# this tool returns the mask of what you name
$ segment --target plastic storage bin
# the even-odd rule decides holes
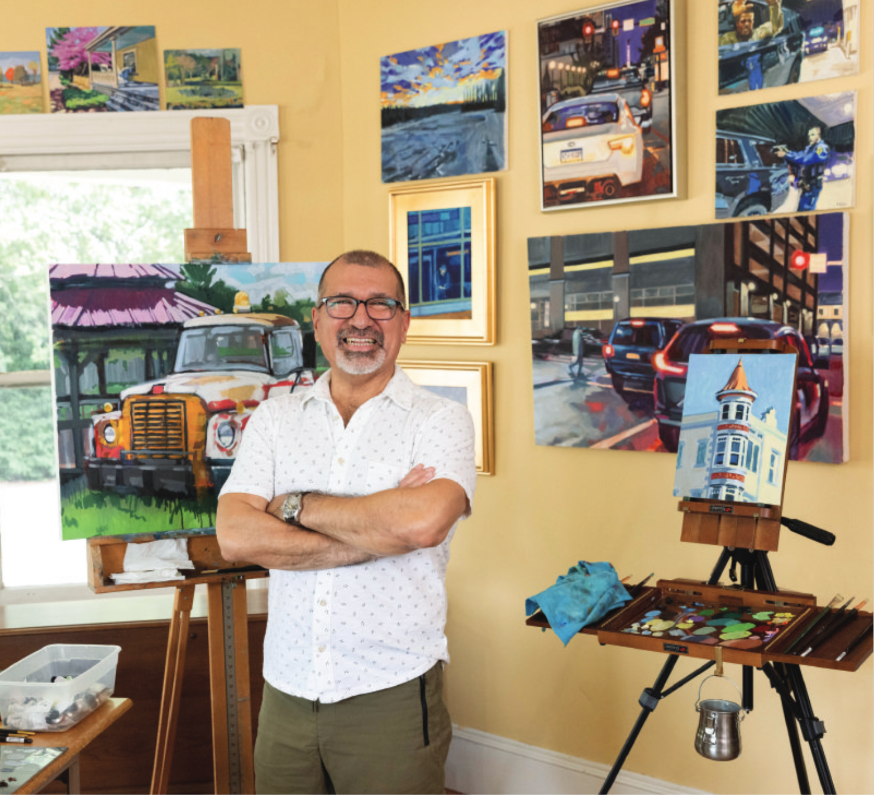
[[[63,731],[75,725],[109,698],[114,691],[120,646],[98,645],[51,644],[45,647],[0,672],[0,715],[6,726],[20,730],[43,731]]]

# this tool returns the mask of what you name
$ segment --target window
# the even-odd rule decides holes
[[[231,120],[235,227],[246,228],[253,261],[279,261],[276,143],[278,139],[278,109],[273,106],[252,106],[213,114],[193,110],[162,113],[49,116],[12,116],[1,118],[5,170],[0,181],[0,421],[5,440],[0,449],[0,535],[3,587],[27,586],[27,599],[33,598],[32,586],[85,581],[84,542],[59,542],[58,533],[59,502],[46,308],[48,300],[44,267],[48,262],[182,261],[181,229],[190,225],[191,202],[177,199],[189,177],[174,169],[188,169],[190,161],[190,122],[195,116],[220,115]],[[139,378],[138,366],[121,350],[112,352],[106,371],[110,384],[83,383],[85,393],[99,394],[104,387],[118,389]],[[89,422],[88,417],[72,417],[59,409],[59,454],[62,461],[69,459],[78,440],[72,426]],[[73,232],[62,232],[61,219],[69,220],[58,195],[69,190],[87,223]],[[128,229],[130,202],[118,202],[110,197],[141,190],[135,204],[146,213]],[[62,363],[55,362],[55,375],[60,391],[69,390],[69,376]],[[145,369],[157,372],[167,364],[146,361]],[[33,547],[41,549],[39,567],[34,567]],[[8,590],[0,598],[8,602],[20,598]],[[155,231],[156,216],[170,223]],[[185,217],[180,217],[175,205],[185,206]],[[89,595],[84,586],[74,596]]]
[[[730,404],[727,403],[723,405],[722,412],[722,420],[726,420],[730,418],[730,408],[731,410]]]
[[[735,420],[747,421],[749,417],[750,408],[749,404],[743,403],[737,403],[735,409]]]
[[[716,450],[714,461],[715,466],[722,466],[724,462],[726,445],[727,440],[725,436],[722,436],[717,439]]]
[[[681,468],[681,463],[685,445],[685,441],[680,441],[679,443],[677,455],[676,468],[679,469]]]
[[[698,468],[706,466],[706,455],[708,444],[708,440],[704,439],[705,440],[698,440],[697,445],[695,467]]]
[[[738,436],[732,436],[730,442],[730,446],[729,465],[733,467],[738,467],[740,466],[746,451],[747,441],[745,438]]]
[[[769,484],[774,485],[778,484],[779,474],[779,468],[780,456],[777,451],[772,450],[770,456],[770,461],[767,479]]]

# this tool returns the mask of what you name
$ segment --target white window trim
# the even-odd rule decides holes
[[[224,117],[230,120],[233,157],[235,218],[245,218],[249,251],[254,262],[279,262],[279,229],[277,147],[279,139],[278,106],[265,105],[210,111],[181,111],[80,114],[25,114],[0,117],[0,172],[91,169],[183,167],[190,166],[190,121],[197,117]]]
[[[190,167],[190,124],[193,117],[227,117],[231,124],[234,218],[245,219],[249,252],[255,262],[279,262],[279,229],[277,152],[279,137],[278,106],[268,105],[210,111],[181,111],[92,114],[46,114],[0,116],[0,172],[25,172]],[[49,587],[0,589],[0,603],[89,599],[95,596],[86,585]],[[0,374],[0,387],[51,386],[51,371]],[[150,590],[128,592],[124,595],[148,595]]]

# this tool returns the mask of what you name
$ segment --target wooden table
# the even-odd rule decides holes
[[[25,794],[41,792],[49,783],[64,775],[70,795],[78,795],[80,791],[79,755],[92,741],[113,724],[132,707],[131,699],[124,698],[111,698],[90,715],[72,728],[62,732],[43,732],[35,734],[33,744],[26,747],[67,747],[66,751],[21,786],[16,792]]]

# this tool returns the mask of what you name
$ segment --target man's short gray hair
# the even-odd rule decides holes
[[[403,278],[400,272],[393,263],[377,252],[366,250],[352,250],[342,254],[329,263],[321,277],[318,288],[319,299],[324,297],[323,291],[327,273],[334,264],[340,261],[350,264],[376,268],[381,267],[389,268],[396,275],[398,288],[397,297],[403,306],[405,302],[405,292]]]

